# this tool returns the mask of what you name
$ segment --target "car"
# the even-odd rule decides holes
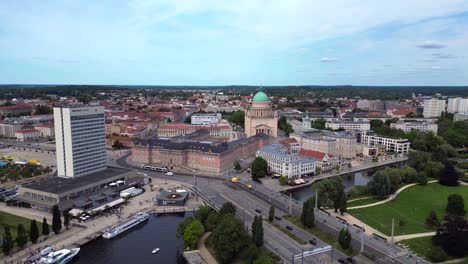
[[[166,176],[173,176],[173,172],[168,172],[167,171]]]
[[[259,209],[255,209],[255,212],[259,213],[260,214],[261,214],[261,210]]]
[[[279,216],[275,216],[274,218],[279,221],[283,219]]]
[[[289,231],[293,230],[293,227],[288,225],[287,227],[286,225],[286,229],[291,230]]]
[[[337,260],[339,261],[337,262],[344,264],[348,263],[347,262],[346,259],[342,258]]]
[[[346,257],[347,262],[353,264],[357,262],[351,257],[348,257],[347,259]]]
[[[312,239],[310,239],[309,242],[310,244],[314,245],[318,244],[316,242],[316,239],[314,238]]]

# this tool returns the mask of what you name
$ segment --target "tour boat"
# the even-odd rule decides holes
[[[144,212],[138,212],[136,215],[129,220],[121,224],[120,224],[113,228],[105,232],[103,235],[104,238],[109,239],[114,237],[124,232],[149,219],[149,214],[148,214]]]

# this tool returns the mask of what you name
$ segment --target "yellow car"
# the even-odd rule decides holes
[[[249,189],[253,189],[253,186],[251,185],[247,185],[248,190]]]

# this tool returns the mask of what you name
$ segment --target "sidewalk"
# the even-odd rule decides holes
[[[198,244],[198,249],[200,253],[200,254],[203,258],[208,264],[216,264],[218,263],[214,257],[211,254],[206,247],[205,244],[206,239],[211,235],[211,232],[207,232],[203,234],[203,236],[199,239]]]

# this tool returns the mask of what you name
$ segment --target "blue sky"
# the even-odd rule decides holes
[[[224,1],[216,0],[179,0],[175,1],[143,0],[122,1],[116,0],[56,0],[1,0],[0,5],[0,83],[83,84],[214,85],[246,84],[253,85],[337,85],[342,84],[367,85],[468,85],[468,0],[358,0],[312,0],[265,1],[249,0]]]

